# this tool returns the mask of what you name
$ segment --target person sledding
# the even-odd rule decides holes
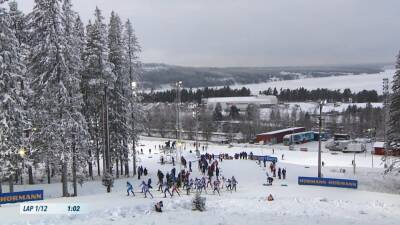
[[[271,193],[267,198],[267,201],[274,201],[274,199]]]
[[[159,203],[158,201],[155,205],[155,211],[158,212],[162,212],[163,203],[161,200]]]
[[[268,176],[267,181],[268,181],[268,185],[272,185],[274,179],[272,177]]]

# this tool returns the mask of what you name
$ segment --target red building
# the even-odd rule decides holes
[[[292,127],[294,128],[290,128],[263,133],[256,135],[256,142],[261,142],[275,144],[279,143],[283,143],[283,138],[285,135],[295,133],[302,132],[306,131],[304,127]]]
[[[383,155],[385,154],[384,143],[385,142],[375,142],[373,146],[374,150],[374,154],[377,155]]]

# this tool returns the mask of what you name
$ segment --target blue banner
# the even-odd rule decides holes
[[[298,184],[301,185],[311,185],[322,186],[333,187],[348,188],[352,188],[357,189],[358,185],[358,181],[356,180],[343,179],[329,178],[306,177],[305,177],[298,177]]]
[[[278,160],[278,159],[277,157],[267,156],[269,155],[261,156],[255,156],[257,155],[253,156],[254,158],[254,159],[262,161],[266,160],[265,161],[275,162],[275,164]]]
[[[34,201],[43,200],[44,198],[43,190],[31,190],[33,191],[14,192],[10,193],[6,193],[0,194],[0,204],[15,203],[21,202]]]

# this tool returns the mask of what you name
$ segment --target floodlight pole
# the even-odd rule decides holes
[[[321,139],[322,121],[322,110],[324,102],[322,101],[320,101],[319,104],[319,130],[318,147],[318,178],[322,178],[321,167]]]

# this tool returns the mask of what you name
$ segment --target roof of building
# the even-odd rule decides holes
[[[375,148],[384,148],[384,142],[375,142],[373,146]]]
[[[259,135],[271,135],[279,133],[288,132],[300,129],[306,129],[303,127],[291,127],[293,128],[289,128],[278,130],[273,131],[264,133],[256,134]]]
[[[223,102],[228,103],[263,103],[276,104],[277,102],[277,97],[272,95],[268,95],[270,96],[257,96],[237,97],[222,97],[208,98],[204,99],[206,103],[219,103]]]

